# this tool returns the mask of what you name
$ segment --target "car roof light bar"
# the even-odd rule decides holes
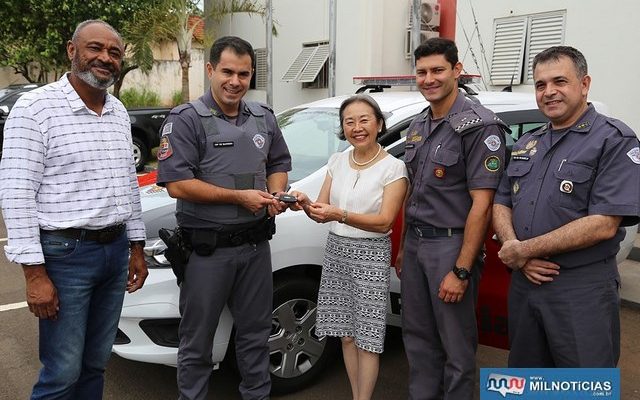
[[[387,76],[353,76],[353,83],[357,85],[387,86],[391,87],[394,86],[415,86],[416,82],[415,75],[391,75]],[[481,76],[474,74],[462,74],[459,78],[459,84],[464,85],[472,83],[479,83]]]
[[[382,92],[385,88],[389,88],[399,86],[405,86],[416,87],[416,82],[415,75],[391,75],[387,76],[353,76],[353,84],[362,86],[355,93],[361,93],[369,89],[372,92]],[[481,79],[481,75],[471,74],[461,74],[458,80],[458,85],[468,91],[467,85],[480,83]],[[472,95],[476,93],[468,93]]]

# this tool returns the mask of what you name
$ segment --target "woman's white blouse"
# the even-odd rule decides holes
[[[330,203],[350,213],[365,214],[372,214],[379,213],[382,204],[383,192],[385,186],[400,179],[408,179],[406,167],[404,162],[388,154],[382,159],[365,169],[355,170],[350,166],[349,161],[351,151],[333,154],[328,161],[328,172],[332,179],[330,191]],[[364,238],[382,237],[387,235],[391,232],[383,233],[365,231],[351,226],[333,221],[330,227],[331,232],[341,236]]]

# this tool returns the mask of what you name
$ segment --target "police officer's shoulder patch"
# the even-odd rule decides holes
[[[500,158],[496,156],[490,156],[485,159],[484,164],[485,167],[488,171],[493,172],[497,172],[500,168],[501,165]]]
[[[626,153],[627,155],[631,160],[633,162],[636,164],[640,164],[640,148],[637,146],[633,148]]]
[[[620,132],[622,136],[627,137],[636,137],[636,135],[632,129],[623,122],[617,119],[609,117],[606,118],[606,119],[608,123],[614,127]]]
[[[501,142],[500,138],[496,135],[491,134],[493,135],[488,136],[484,141],[484,143],[489,150],[492,151],[496,151],[500,148]]]
[[[168,122],[163,125],[161,134],[162,136],[171,134],[172,132],[172,128],[173,124],[172,122]]]
[[[157,159],[160,161],[166,160],[168,158],[173,154],[172,147],[170,142],[169,135],[163,135],[161,138],[158,151],[157,154]]]

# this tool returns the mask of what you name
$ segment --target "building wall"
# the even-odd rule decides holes
[[[640,4],[632,0],[623,0],[607,3],[579,0],[544,0],[530,1],[512,0],[475,2],[459,0],[457,4],[456,38],[465,70],[469,73],[481,73],[489,83],[489,67],[493,48],[493,24],[495,18],[566,9],[565,44],[579,48],[586,56],[592,78],[591,97],[607,104],[611,115],[622,119],[636,131],[640,133],[640,113],[634,112],[635,101],[628,101],[639,86],[635,70],[640,64],[640,52],[635,50],[640,39],[640,30],[636,27],[635,16],[640,10]],[[409,0],[350,0],[337,2],[336,94],[352,93],[358,88],[351,82],[354,75],[400,75],[412,73],[412,65],[404,56],[404,37],[408,22]],[[302,89],[300,83],[280,81],[282,76],[301,48],[301,43],[329,39],[329,0],[272,0],[279,35],[273,39],[273,60],[274,110],[279,111],[292,106],[328,96],[326,89]],[[265,47],[264,21],[257,16],[235,15],[216,27],[213,37],[230,34],[246,37],[256,48]],[[513,90],[534,94],[532,85],[516,85]],[[262,101],[267,97],[264,91],[251,91],[248,96]],[[503,87],[487,86],[487,90],[499,90]],[[477,59],[479,67],[474,64],[471,48]],[[474,21],[471,8],[473,4],[476,17]],[[465,31],[470,39],[470,45],[465,38]],[[479,32],[474,32],[476,25]]]
[[[166,42],[153,47],[154,64],[151,70],[147,75],[139,70],[134,70],[128,73],[123,82],[122,91],[133,88],[141,91],[144,89],[150,90],[157,93],[160,97],[162,104],[167,105],[171,105],[172,97],[176,91],[180,91],[182,86],[182,78],[181,68],[178,59],[177,45],[172,42]],[[205,87],[204,72],[204,49],[200,46],[193,46],[191,54],[191,65],[189,71],[189,81],[190,99],[192,100],[201,96]]]
[[[336,95],[354,93],[358,86],[353,84],[353,76],[392,74],[407,74],[412,72],[410,62],[404,58],[403,42],[409,5],[398,7],[405,2],[394,0],[350,0],[337,2],[336,81]],[[326,97],[329,89],[302,89],[302,84],[295,82],[283,82],[281,78],[300,51],[303,43],[329,40],[329,0],[273,0],[273,17],[277,24],[278,35],[273,38],[273,64],[274,110],[280,111],[292,106]],[[213,38],[228,35],[238,35],[249,41],[256,48],[266,47],[265,23],[260,17],[236,14],[214,27],[208,26],[208,32],[213,32]],[[266,92],[260,90],[251,90],[247,97],[265,102]]]
[[[6,87],[11,84],[17,84],[28,83],[21,74],[15,74],[13,68],[7,67],[0,67],[0,88]]]
[[[639,87],[636,71],[640,65],[640,52],[636,51],[640,38],[640,32],[636,24],[636,16],[640,11],[640,3],[632,0],[620,0],[608,3],[578,0],[542,0],[532,1],[504,0],[499,2],[495,1],[473,2],[480,33],[485,49],[486,64],[491,65],[491,57],[493,49],[493,22],[497,18],[560,10],[566,10],[566,19],[565,44],[578,48],[586,57],[592,79],[590,97],[608,104],[610,115],[621,119],[633,128],[636,133],[640,135],[640,114],[635,109],[637,101],[632,100]],[[488,77],[488,72],[480,60],[481,68],[477,68],[471,56],[467,51],[469,47],[464,38],[463,26],[469,37],[473,31],[474,21],[469,1],[457,1],[458,20],[456,34],[460,55],[468,54],[463,61],[467,70],[474,73],[479,72]],[[516,85],[514,91],[533,93],[533,85]],[[470,44],[479,58],[481,57],[480,45],[476,35]]]

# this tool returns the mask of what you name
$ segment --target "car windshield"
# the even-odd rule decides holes
[[[297,108],[282,112],[277,116],[277,120],[292,157],[292,170],[289,174],[289,182],[295,182],[309,175],[325,165],[332,154],[344,150],[349,146],[348,142],[338,139],[337,135],[339,128],[338,108]]]

